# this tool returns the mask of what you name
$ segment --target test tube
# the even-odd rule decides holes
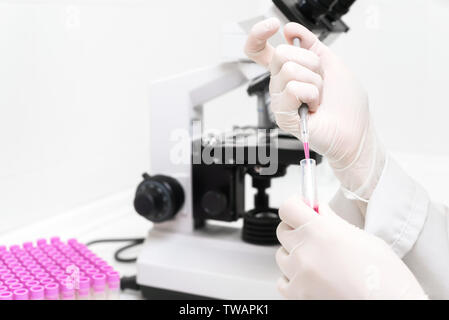
[[[45,289],[45,296],[46,300],[59,300],[59,286],[58,284],[53,282],[53,283],[46,284],[44,287]]]
[[[77,295],[77,299],[80,300],[89,300],[90,298],[90,278],[85,276],[81,276],[79,279],[79,287],[76,293]]]
[[[304,159],[300,162],[301,172],[301,192],[302,198],[305,203],[312,208],[318,213],[319,211],[319,206],[317,194],[316,173],[316,163],[314,159]]]
[[[106,298],[106,275],[104,274],[98,273],[91,276],[92,284],[91,289],[92,287],[91,295],[93,300],[105,300]]]
[[[108,272],[107,273],[107,279],[108,287],[107,296],[108,300],[118,300],[120,296],[120,276],[118,272],[114,271],[110,271]]]

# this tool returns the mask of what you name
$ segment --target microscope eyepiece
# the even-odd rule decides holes
[[[337,0],[300,0],[297,5],[298,10],[307,18],[312,21],[316,21],[319,17],[329,12],[334,4],[335,4]]]
[[[327,15],[327,17],[331,22],[335,21],[339,19],[344,15],[348,13],[350,8],[354,3],[357,0],[338,0],[332,8]]]

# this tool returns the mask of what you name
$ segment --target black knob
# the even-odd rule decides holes
[[[305,17],[312,21],[316,21],[318,17],[328,12],[334,4],[335,4],[336,0],[300,0],[298,4],[297,5],[298,8]]]
[[[139,185],[136,191],[134,202],[134,208],[140,215],[153,222],[158,223],[172,219],[178,212],[181,208],[184,202],[184,192],[181,186],[177,180],[170,177],[161,175],[151,176],[144,174],[144,180]]]
[[[209,191],[203,195],[201,202],[201,205],[203,209],[206,213],[207,214],[212,217],[216,217],[220,215],[224,212],[226,211],[228,202],[226,197],[223,193],[215,191]]]

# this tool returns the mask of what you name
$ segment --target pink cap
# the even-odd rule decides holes
[[[53,282],[53,283],[46,284],[44,287],[45,289],[45,295],[47,299],[51,300],[58,299],[59,295],[59,287],[58,283]]]
[[[101,265],[100,269],[102,272],[107,273],[113,271],[115,271],[112,266],[106,265],[102,266]]]
[[[44,279],[49,277],[50,275],[48,273],[42,272],[40,273],[35,274],[35,278],[41,280],[39,279]]]
[[[60,237],[56,236],[50,238],[50,243],[54,245],[61,242]]]
[[[118,272],[114,271],[111,271],[107,273],[107,277],[108,287],[111,288],[119,288],[120,286],[120,276]]]
[[[45,272],[45,270],[43,268],[39,267],[35,267],[31,269],[30,268],[31,273],[35,275],[41,273]]]
[[[71,279],[67,279],[60,282],[60,290],[62,298],[63,299],[69,299],[74,298],[75,292],[75,286],[72,280]]]
[[[61,283],[61,282],[66,281],[69,277],[70,279],[70,276],[65,274],[60,274],[62,275],[58,275],[55,277],[57,281]]]
[[[12,271],[13,269],[18,267],[22,267],[22,266],[21,264],[17,262],[12,262],[14,263],[9,263],[8,266]]]
[[[14,300],[28,300],[29,298],[29,293],[28,289],[21,288],[13,291],[14,296]]]
[[[7,268],[9,267],[4,266],[0,266],[0,275],[2,274],[11,273],[11,271]]]
[[[9,286],[16,283],[19,283],[19,280],[14,278],[13,279],[9,279],[4,282],[4,285]]]
[[[2,259],[5,260],[10,258],[14,258],[14,255],[12,254],[8,251],[5,251],[0,253]]]
[[[13,284],[12,284],[8,286],[11,291],[15,291],[14,290],[23,288],[25,286],[21,283],[15,283]]]
[[[23,282],[25,282],[29,281],[34,280],[34,277],[30,275],[26,275],[28,276],[24,276],[19,279]]]
[[[24,249],[28,251],[32,249],[33,247],[33,243],[31,242],[24,242],[22,246],[23,246]]]
[[[43,285],[54,282],[54,279],[50,278],[45,278],[43,279],[42,279],[38,282],[41,282],[39,283]]]
[[[4,258],[4,263],[7,265],[9,265],[13,263],[17,263],[18,261],[18,259],[14,257],[9,258],[5,259]]]
[[[30,293],[30,299],[33,300],[43,300],[44,298],[44,287],[39,285],[35,286],[34,286],[29,289]]]
[[[67,240],[67,243],[70,245],[74,245],[78,244],[78,243],[77,239],[73,238],[71,238]]]
[[[15,278],[13,274],[9,273],[5,273],[0,275],[0,280],[2,280],[2,281],[10,279]]]
[[[0,300],[13,300],[13,293],[9,291],[3,291],[5,292],[0,292]]]
[[[29,275],[31,274],[27,271],[19,271],[21,272],[17,272],[16,275],[18,278],[23,278],[21,277]]]
[[[57,270],[63,270],[57,265],[50,265],[46,267],[46,270],[50,272]]]
[[[29,288],[35,286],[37,286],[41,284],[39,281],[35,280],[31,280],[26,282],[25,283],[25,287]]]
[[[17,252],[15,251],[20,250],[20,246],[18,245],[11,245],[13,246],[9,246],[11,247],[9,248],[11,252]]]
[[[1,245],[0,248],[0,253],[3,252],[4,252],[8,249],[7,248],[5,245]]]
[[[56,277],[60,275],[65,275],[65,272],[62,270],[54,270],[49,273],[54,277]]]
[[[106,275],[104,274],[99,273],[92,275],[91,278],[94,291],[100,292],[104,290],[105,289],[106,279]]]
[[[48,243],[47,242],[46,239],[42,238],[37,240],[37,244],[39,247],[44,246]]]
[[[90,278],[85,276],[81,276],[79,279],[79,289],[89,289],[90,287],[90,282],[91,282]]]
[[[4,285],[0,285],[0,292],[9,291],[9,288],[8,287]]]
[[[20,265],[21,266],[18,266],[12,269],[13,273],[18,274],[16,273],[22,272],[26,272],[26,269]]]

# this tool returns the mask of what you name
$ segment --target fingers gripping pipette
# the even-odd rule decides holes
[[[310,158],[309,141],[309,132],[308,128],[307,117],[309,110],[308,105],[304,103],[300,106],[299,111],[300,121],[301,121],[300,125],[301,137],[304,147],[305,158],[308,159]],[[300,39],[296,37],[293,41],[293,45],[297,47],[300,47]]]

